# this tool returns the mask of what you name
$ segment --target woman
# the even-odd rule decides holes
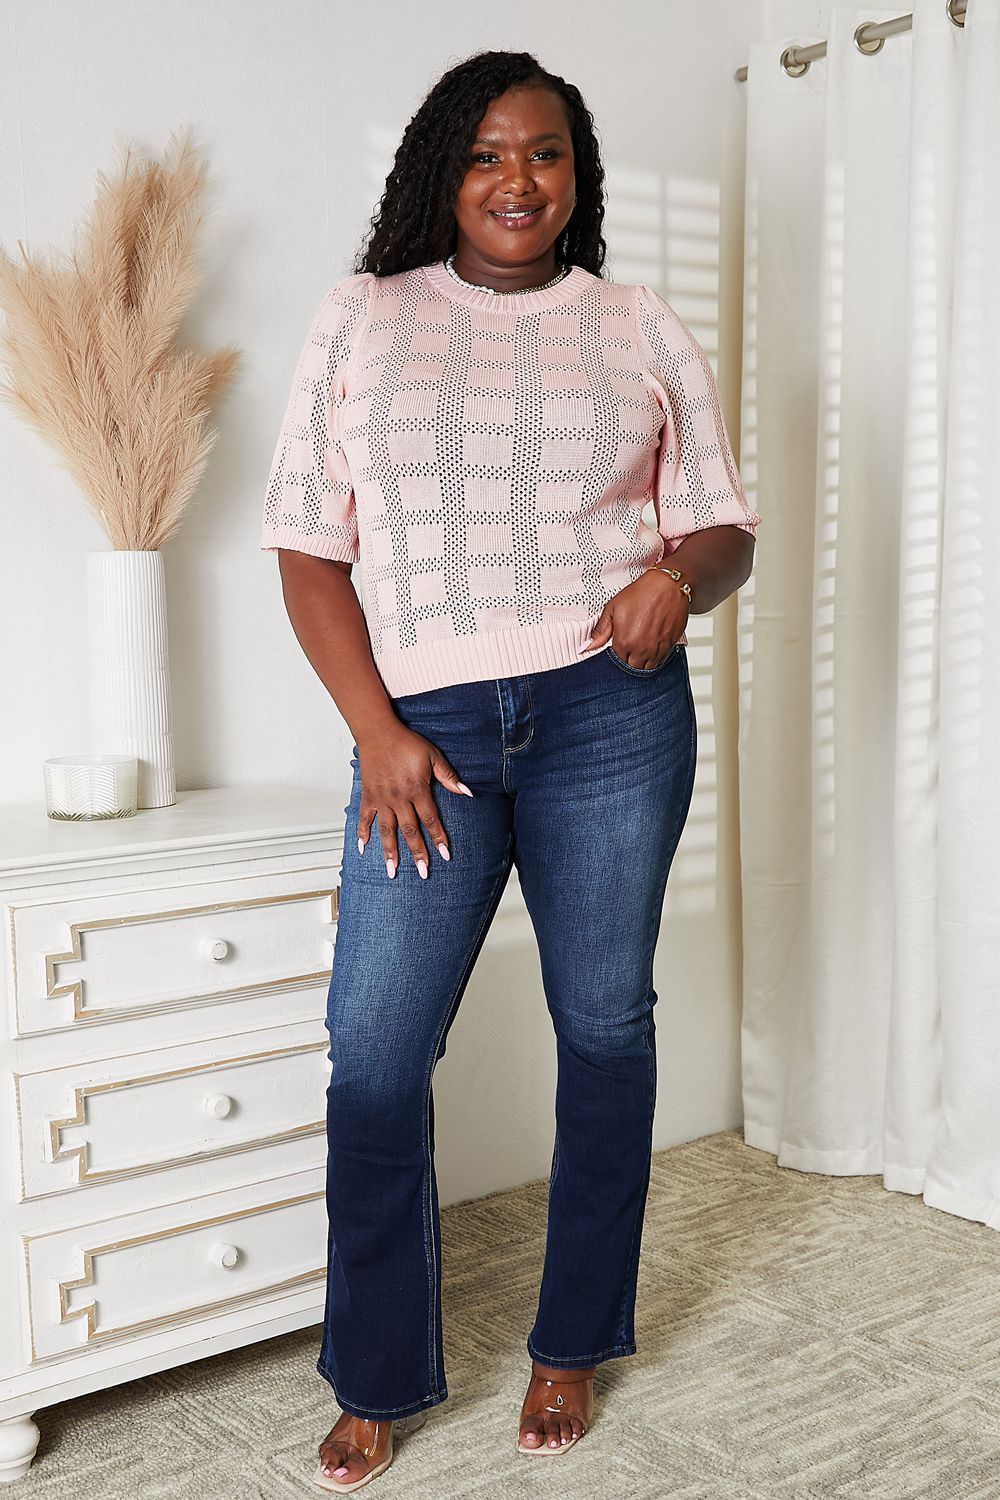
[[[696,730],[684,635],[689,611],[709,612],[749,577],[757,522],[740,485],[709,364],[687,327],[652,289],[604,280],[603,175],[591,116],[577,90],[524,53],[483,52],[443,75],[406,128],[360,268],[337,283],[320,304],[299,362],[267,489],[262,548],[278,552],[284,600],[297,638],[356,739],[327,1027],[331,1036],[327,1193],[330,1233],[325,1324],[318,1366],[343,1410],[320,1449],[319,1485],[349,1492],[391,1463],[393,1438],[446,1398],[440,1307],[441,1264],[431,1077],[513,864],[534,926],[557,1047],[556,1135],[549,1187],[547,1244],[517,1448],[532,1455],[565,1453],[588,1428],[597,1364],[636,1352],[633,1317],[655,1093],[652,963],[668,870],[687,815],[695,770]],[[349,576],[360,559],[363,609]],[[652,499],[656,528],[641,517]]]

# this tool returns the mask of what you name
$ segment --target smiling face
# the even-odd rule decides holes
[[[555,244],[573,212],[575,185],[573,149],[567,113],[560,95],[541,87],[516,87],[493,99],[480,122],[454,208],[457,230],[455,269],[468,280],[506,290],[526,289],[552,278],[556,272]]]

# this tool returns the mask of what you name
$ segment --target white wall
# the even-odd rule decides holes
[[[866,18],[877,19],[906,14],[913,6],[901,3],[897,6],[882,4],[867,11],[855,0],[763,0],[760,35],[762,39],[773,37],[780,40],[794,40],[807,36],[811,39],[824,39],[828,36],[830,15],[833,11],[841,9],[857,10]]]
[[[203,349],[235,340],[244,350],[245,370],[218,411],[220,438],[181,533],[166,546],[178,787],[277,782],[321,787],[338,815],[346,799],[350,736],[294,640],[282,607],[275,559],[257,551],[263,487],[293,368],[312,311],[331,283],[349,269],[404,125],[435,78],[456,60],[484,46],[534,50],[544,65],[578,83],[598,122],[609,179],[610,272],[619,280],[651,280],[673,301],[716,357],[731,431],[737,441],[744,101],[733,76],[774,5],[721,0],[710,6],[623,0],[614,7],[558,0],[543,8],[522,0],[486,12],[459,3],[350,5],[323,0],[174,0],[103,0],[99,7],[56,0],[0,0],[0,244],[65,249],[90,201],[95,173],[114,166],[121,140],[158,154],[171,129],[192,123],[209,160],[211,216],[203,240],[204,285],[181,333]],[[691,1138],[738,1123],[739,939],[732,599],[689,629],[702,741],[695,801],[668,889],[657,967],[660,1080],[657,1144]],[[39,801],[43,758],[86,749],[84,558],[107,540],[53,453],[4,409],[0,414],[4,546],[0,551],[0,692],[5,711],[0,802]],[[554,1049],[527,921],[488,940],[436,1078],[438,1156],[444,1202],[544,1175],[549,1165]]]
[[[764,29],[761,35],[778,34],[784,29],[813,31],[821,39],[828,34],[829,19],[832,11],[840,9],[855,9],[871,15],[872,19],[883,19],[888,16],[902,15],[908,11],[905,5],[894,6],[890,3],[868,10],[856,0],[765,0]]]

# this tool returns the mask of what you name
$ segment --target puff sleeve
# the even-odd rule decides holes
[[[674,550],[690,533],[715,526],[734,525],[754,535],[761,518],[748,503],[726,431],[716,380],[703,348],[673,308],[648,285],[636,286],[636,313],[640,342],[664,412],[652,491],[657,527],[665,542],[664,557]]]
[[[341,436],[341,416],[345,394],[344,379],[367,314],[376,278],[370,272],[346,276],[326,294],[315,313],[300,354],[274,451],[265,493],[260,550],[294,549],[325,558],[354,562],[359,558],[359,540],[354,488]]]

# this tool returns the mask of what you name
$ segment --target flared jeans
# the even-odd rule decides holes
[[[447,1399],[441,1311],[441,1243],[434,1152],[433,1074],[513,864],[539,949],[545,1000],[556,1038],[555,1140],[549,1182],[546,1242],[538,1305],[526,1349],[538,1361],[572,1370],[636,1352],[634,1313],[641,1235],[649,1179],[656,1080],[653,961],[668,873],[690,806],[696,763],[696,721],[685,645],[677,644],[654,669],[633,668],[608,646],[567,666],[518,676],[456,684],[392,699],[400,720],[438,746],[474,795],[468,798],[434,782],[431,789],[450,842],[451,861],[444,862],[426,833],[430,874],[423,880],[401,835],[397,876],[388,878],[376,820],[363,855],[356,846],[361,787],[356,745],[344,843],[338,925],[328,998],[331,1073],[327,1096],[329,1246],[324,1328],[318,1367],[344,1411],[366,1418],[396,1419]]]

